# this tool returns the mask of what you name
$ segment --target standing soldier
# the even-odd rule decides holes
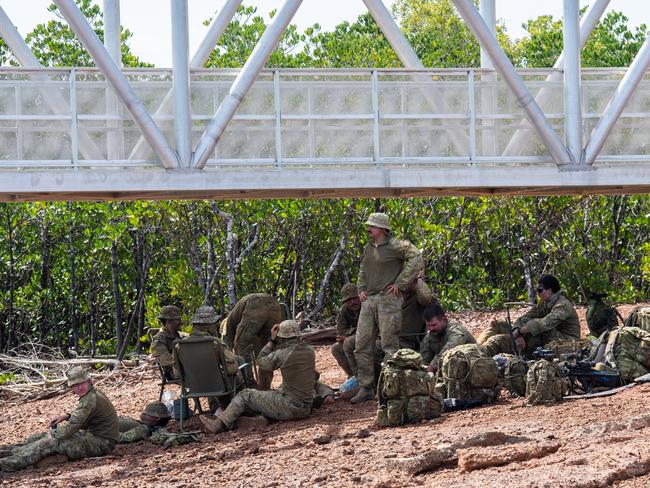
[[[270,340],[261,351],[258,358],[258,368],[266,373],[267,383],[259,386],[264,389],[270,385],[274,370],[281,369],[282,383],[279,390],[263,390],[246,389],[236,395],[222,414],[213,419],[203,416],[199,417],[208,432],[217,433],[232,428],[238,418],[245,412],[260,414],[265,417],[277,420],[288,420],[304,418],[310,415],[316,392],[320,393],[326,403],[332,403],[334,399],[331,390],[316,381],[315,356],[313,349],[302,341],[298,323],[294,320],[286,320],[272,327]]]
[[[420,347],[420,343],[426,332],[426,326],[423,314],[428,305],[439,302],[436,297],[428,286],[424,279],[424,271],[422,269],[403,295],[403,300],[401,319],[400,348],[409,348],[413,350],[418,351]]]
[[[355,344],[355,335],[361,307],[361,303],[359,299],[357,286],[352,283],[348,283],[341,288],[342,303],[337,320],[336,341],[332,346],[331,351],[334,358],[347,375],[349,377],[356,375],[357,370],[357,366],[354,354]]]
[[[235,353],[244,357],[247,362],[252,362],[253,357],[257,355],[270,336],[272,326],[278,324],[286,318],[286,309],[272,295],[264,293],[257,293],[247,295],[240,299],[226,318],[225,333],[222,338],[228,347],[232,348]]]
[[[72,412],[61,415],[50,421],[51,431],[31,436],[25,442],[11,446],[6,446],[2,449],[4,457],[0,461],[0,471],[14,471],[28,467],[49,456],[59,453],[71,460],[107,455],[112,452],[119,438],[119,423],[115,408],[107,397],[99,390],[94,388],[90,376],[81,366],[74,366],[67,373],[68,385],[79,398],[76,408]]]
[[[358,366],[358,379],[361,387],[358,393],[351,399],[351,403],[359,403],[373,399],[375,378],[374,369],[375,342],[378,334],[381,339],[381,348],[385,354],[393,354],[399,347],[399,336],[401,327],[402,295],[419,271],[424,268],[422,258],[417,248],[408,241],[391,237],[389,217],[383,213],[372,213],[366,222],[368,233],[371,239],[363,251],[358,282],[359,298],[362,303],[356,334],[356,346],[355,353]]]
[[[165,375],[168,380],[179,378],[178,372],[174,370],[175,361],[173,357],[173,342],[183,336],[179,332],[181,321],[181,313],[178,307],[171,305],[166,305],[161,308],[158,318],[161,326],[160,331],[153,337],[151,347],[151,356],[155,358],[164,371]]]

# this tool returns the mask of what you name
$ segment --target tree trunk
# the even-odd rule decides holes
[[[47,334],[50,311],[49,297],[51,282],[51,240],[49,232],[49,224],[43,220],[41,230],[41,247],[42,257],[40,283],[40,309],[39,332],[39,347],[43,346]]]
[[[78,310],[77,293],[75,257],[75,249],[73,239],[74,230],[72,224],[72,206],[69,204],[70,219],[68,233],[69,255],[70,283],[70,324],[72,333],[73,345],[74,349],[78,352],[79,342],[78,323],[77,308]]]
[[[6,341],[5,346],[5,350],[8,350],[12,348],[14,344],[15,322],[14,310],[15,306],[15,293],[14,289],[15,285],[15,273],[14,250],[14,240],[12,214],[12,208],[10,204],[5,204],[8,245],[9,261],[7,282],[7,286],[9,293],[9,299],[7,305],[8,324]]]
[[[116,352],[120,351],[122,347],[123,334],[122,329],[122,314],[121,299],[119,285],[119,267],[117,242],[113,241],[111,245],[111,265],[113,289],[114,307],[115,330],[116,344]]]

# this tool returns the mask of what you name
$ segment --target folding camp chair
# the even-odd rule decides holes
[[[214,346],[214,341],[213,337],[197,336],[189,336],[175,343],[176,353],[181,376],[180,419],[180,428],[183,432],[184,411],[187,399],[194,399],[200,412],[200,404],[197,400],[203,397],[214,397],[230,401],[242,385],[233,375],[228,375],[224,356],[222,352],[218,353]]]

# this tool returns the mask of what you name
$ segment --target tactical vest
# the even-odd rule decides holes
[[[418,422],[439,417],[442,411],[442,399],[435,391],[434,375],[425,371],[423,367],[421,355],[410,349],[400,349],[383,362],[377,388],[379,403],[376,420],[379,426],[392,426]]]
[[[526,378],[526,397],[525,404],[530,405],[547,404],[559,402],[568,390],[568,384],[566,380],[562,378],[560,366],[554,362],[545,359],[541,359],[530,363]]]
[[[632,382],[636,377],[641,376],[650,372],[650,333],[637,327],[629,327],[625,326],[614,330],[610,332],[605,351],[605,358],[607,365],[617,369],[623,382]]]
[[[497,365],[493,358],[487,356],[483,348],[476,344],[463,344],[455,347],[445,352],[442,357],[442,365],[438,372],[436,380],[436,391],[444,398],[454,398],[458,400],[476,400],[487,403],[496,400],[499,390],[499,378]]]

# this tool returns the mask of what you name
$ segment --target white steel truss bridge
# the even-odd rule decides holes
[[[0,69],[0,200],[182,198],[236,198],[524,194],[650,193],[650,77],[645,73],[650,63],[650,41],[646,41],[628,69],[581,69],[579,52],[609,2],[597,0],[578,22],[578,0],[564,0],[564,52],[552,70],[515,70],[494,38],[495,0],[482,0],[480,14],[470,0],[453,0],[457,8],[482,45],[482,69],[424,69],[381,0],[363,0],[406,68],[367,70],[263,70],[265,62],[302,1],[286,0],[242,70],[208,70],[201,67],[242,0],[228,0],[211,24],[207,37],[191,59],[188,47],[187,0],[172,0],[173,69],[122,69],[119,65],[119,0],[104,0],[106,39],[102,45],[72,0],[53,0],[94,59],[97,68],[48,69],[40,66],[0,5],[0,34],[22,67]]]

